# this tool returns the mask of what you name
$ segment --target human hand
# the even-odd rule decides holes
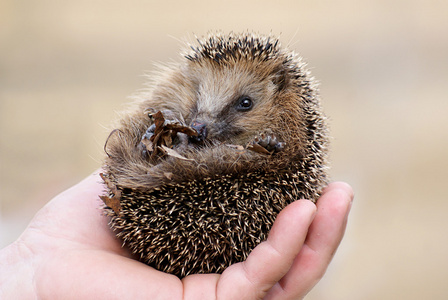
[[[198,274],[188,276],[181,280],[174,276],[156,270],[133,259],[108,227],[106,218],[100,210],[102,204],[98,197],[104,189],[98,174],[93,174],[78,184],[57,196],[38,212],[28,227],[16,242],[0,251],[0,299],[9,299],[170,299],[299,299],[304,297],[324,274],[343,236],[353,196],[351,188],[346,183],[332,183],[324,191],[316,206],[308,200],[299,200],[287,206],[278,216],[267,240],[255,248],[246,261],[232,265],[221,274]]]

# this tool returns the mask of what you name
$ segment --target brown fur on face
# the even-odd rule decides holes
[[[118,213],[109,210],[113,227],[135,253],[139,253],[143,261],[160,269],[181,276],[194,272],[219,272],[231,263],[245,258],[250,248],[263,239],[276,215],[285,205],[300,198],[306,198],[315,201],[326,181],[327,130],[324,116],[321,111],[316,85],[301,59],[294,53],[281,48],[277,39],[246,33],[225,35],[217,34],[198,41],[199,45],[186,53],[182,62],[161,68],[159,78],[154,83],[150,92],[139,95],[136,109],[123,117],[117,129],[109,138],[106,146],[107,154],[105,169],[108,177],[122,193],[122,211]],[[248,223],[247,227],[254,231],[251,236],[260,236],[249,243],[246,250],[231,258],[233,251],[219,257],[220,267],[198,268],[195,263],[186,264],[181,260],[204,259],[181,250],[182,246],[195,242],[195,248],[203,245],[199,237],[187,239],[185,232],[175,245],[165,245],[179,251],[176,262],[163,260],[163,247],[154,241],[163,238],[163,234],[152,237],[154,226],[159,226],[159,221],[139,223],[141,219],[156,220],[145,212],[160,204],[162,208],[174,204],[171,211],[182,207],[188,215],[194,198],[195,206],[208,205],[214,201],[222,202],[223,207],[241,199],[252,209],[260,210],[260,218]],[[196,122],[207,125],[207,136],[202,146],[191,143],[184,135],[172,148],[190,160],[168,157],[155,162],[147,159],[138,145],[152,121],[143,112],[150,108],[156,111],[170,110],[179,123],[189,127]],[[282,151],[269,155],[235,149],[227,144],[246,146],[261,134],[269,135],[286,144]],[[209,228],[219,228],[226,213],[215,215],[205,211],[203,215],[196,215],[200,222],[194,218],[179,226],[203,230],[203,218],[207,219]],[[238,109],[238,103],[243,96],[252,99],[252,109],[245,111]],[[142,214],[138,220],[128,214],[126,207],[133,210],[141,210]],[[239,215],[237,222],[246,222],[243,217],[253,212],[243,210],[234,214]],[[231,191],[224,190],[216,195],[216,186],[231,186]],[[166,233],[178,232],[179,228],[174,225]],[[259,222],[265,223],[262,232],[258,232]],[[173,225],[180,222],[175,217],[170,221]],[[261,201],[262,205],[253,205],[250,201]],[[214,251],[222,251],[217,243]],[[234,233],[226,227],[229,235]]]

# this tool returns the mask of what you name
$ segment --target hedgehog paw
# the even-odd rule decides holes
[[[142,140],[146,139],[148,140],[154,135],[155,129],[156,128],[155,124],[152,124],[146,131],[144,135],[142,136]]]
[[[263,152],[271,154],[274,153],[279,152],[283,150],[285,146],[285,142],[279,142],[275,136],[268,135],[264,134],[259,135],[261,136],[256,137],[252,143],[252,147],[255,148],[255,147],[259,149],[260,147],[264,150],[260,151],[253,149],[258,152]]]
[[[146,159],[154,155],[158,152],[156,148],[161,145],[171,148],[174,143],[179,143],[179,139],[177,136],[177,130],[171,131],[170,129],[180,123],[173,112],[170,110],[166,110],[158,111],[152,108],[148,108],[143,112],[147,114],[152,123],[147,129],[143,135],[142,134],[141,140],[137,147],[139,151],[141,151],[142,156]],[[166,128],[170,126],[170,128]]]
[[[150,151],[151,153],[153,151],[152,147],[152,143],[149,139],[154,135],[155,129],[156,128],[155,124],[152,124],[146,131],[143,135],[140,142],[137,147],[138,150],[141,151],[142,156],[146,159],[148,159],[150,155]]]

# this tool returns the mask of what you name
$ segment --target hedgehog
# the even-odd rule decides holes
[[[132,108],[124,114],[107,140],[104,150],[107,154],[101,175],[105,183],[105,194],[101,196],[105,204],[104,210],[110,218],[110,227],[140,261],[159,270],[182,278],[190,274],[221,273],[230,265],[245,260],[253,248],[266,239],[276,217],[285,206],[298,199],[317,201],[322,189],[327,183],[327,165],[328,133],[326,118],[321,107],[317,84],[299,55],[281,46],[278,38],[248,32],[237,34],[214,33],[202,38],[182,52],[182,61],[161,67],[149,89],[139,94]]]

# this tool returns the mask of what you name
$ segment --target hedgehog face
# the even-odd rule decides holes
[[[198,131],[204,133],[203,137],[210,141],[223,141],[240,144],[246,143],[258,133],[267,129],[270,119],[266,113],[271,112],[276,95],[276,86],[268,76],[261,78],[243,67],[234,65],[221,67],[211,66],[198,70],[197,78],[201,78],[196,91],[197,98],[185,119],[189,125],[198,127]]]
[[[178,119],[183,121],[185,125],[195,128],[200,136],[191,138],[189,143],[200,144],[212,144],[221,142],[244,145],[251,141],[256,136],[261,133],[275,134],[273,128],[281,126],[274,124],[278,122],[279,106],[283,98],[280,90],[278,68],[273,68],[271,63],[252,61],[241,59],[236,62],[230,62],[218,64],[214,62],[204,62],[200,64],[196,62],[190,62],[184,66],[163,84],[160,84],[154,94],[164,96],[175,91],[179,91],[171,96],[170,102],[175,104],[165,108],[177,111],[179,115]]]

